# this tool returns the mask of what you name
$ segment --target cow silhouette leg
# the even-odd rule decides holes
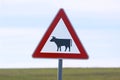
[[[60,46],[60,50],[61,52],[61,48]]]
[[[70,45],[69,47],[69,53],[70,51]]]
[[[67,50],[67,46],[65,46],[65,52]]]
[[[59,51],[60,50],[61,52],[61,47],[59,47],[61,46],[57,47],[57,51]]]
[[[57,47],[57,52],[59,49],[59,47]]]

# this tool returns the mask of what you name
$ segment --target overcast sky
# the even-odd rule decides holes
[[[71,59],[64,59],[63,62],[63,66],[66,67],[120,67],[120,0],[53,0],[4,0],[0,0],[0,68],[32,68],[36,67],[40,68],[49,67],[57,67],[58,65],[58,59],[38,59],[32,58],[32,55],[39,42],[47,29],[56,15],[60,8],[63,8],[67,15],[77,34],[81,41],[89,56],[89,60]]]

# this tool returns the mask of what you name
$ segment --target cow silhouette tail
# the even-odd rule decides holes
[[[70,46],[72,46],[72,39],[70,39]]]

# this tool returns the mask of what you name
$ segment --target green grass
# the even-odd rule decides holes
[[[63,80],[120,80],[120,68],[66,68],[64,69],[63,70]],[[0,80],[57,80],[57,69],[0,69]]]

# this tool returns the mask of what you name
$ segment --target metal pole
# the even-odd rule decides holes
[[[62,80],[62,59],[59,59],[58,68],[58,80]]]

